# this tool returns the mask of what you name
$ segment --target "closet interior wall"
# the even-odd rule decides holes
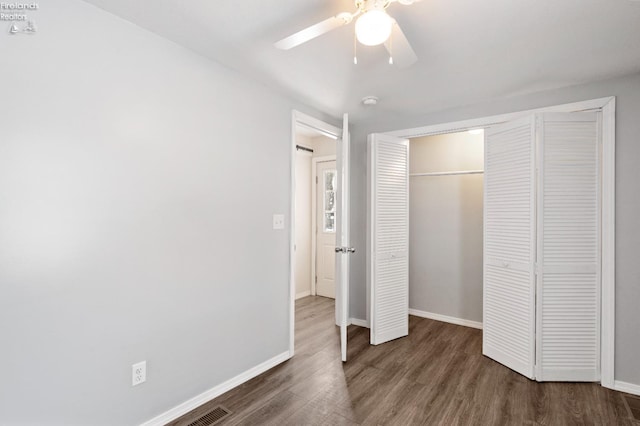
[[[409,305],[411,313],[424,316],[443,316],[478,324],[482,323],[483,291],[483,176],[482,172],[419,176],[424,173],[482,171],[484,167],[484,135],[466,132],[411,139],[410,144],[410,213]]]

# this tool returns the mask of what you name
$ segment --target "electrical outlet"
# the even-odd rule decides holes
[[[273,217],[273,229],[275,230],[279,230],[284,229],[284,224],[285,218],[283,214],[274,214]]]
[[[132,386],[138,385],[146,381],[146,361],[142,361],[142,362],[132,365]]]

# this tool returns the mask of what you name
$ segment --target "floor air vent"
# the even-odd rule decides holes
[[[188,426],[212,426],[218,424],[222,420],[231,414],[232,412],[221,406],[217,406],[207,413],[189,424]]]
[[[640,421],[640,397],[635,397],[628,395],[623,395],[623,399],[631,417],[636,420]]]

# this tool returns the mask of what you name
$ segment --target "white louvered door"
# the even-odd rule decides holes
[[[599,139],[600,127],[597,113],[555,113],[538,116],[539,146],[538,203],[537,352],[537,365],[536,378],[540,381],[599,381],[600,325],[600,240]]]
[[[484,297],[483,324],[483,354],[530,378],[534,378],[535,352],[535,283],[534,270],[535,248],[535,117],[529,117],[487,129],[485,133],[485,183],[484,206]]]
[[[385,135],[374,134],[369,136],[369,237],[369,261],[371,344],[375,345],[408,335],[408,298],[409,294],[408,269],[409,225],[409,175],[409,141]]]

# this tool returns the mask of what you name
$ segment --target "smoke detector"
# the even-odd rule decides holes
[[[367,96],[362,99],[362,104],[366,106],[373,106],[377,105],[379,99],[375,96]]]

